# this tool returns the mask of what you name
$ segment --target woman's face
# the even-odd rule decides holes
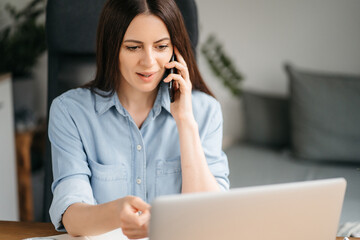
[[[133,19],[125,33],[119,55],[121,78],[121,88],[124,89],[133,90],[141,92],[151,92],[155,90],[162,79],[165,70],[164,65],[169,62],[173,52],[173,48],[167,28],[163,21],[155,15],[150,15],[140,14]]]

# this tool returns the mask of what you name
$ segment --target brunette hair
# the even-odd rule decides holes
[[[97,30],[96,51],[96,59],[97,69],[95,79],[82,87],[91,88],[91,91],[96,92],[96,88],[108,92],[110,97],[119,88],[120,71],[119,66],[119,54],[124,35],[131,21],[139,14],[152,14],[160,18],[165,24],[169,32],[172,44],[177,48],[187,64],[189,72],[190,79],[192,83],[192,88],[214,96],[205,83],[202,78],[198,68],[181,12],[173,0],[108,0],[105,4],[100,17]]]

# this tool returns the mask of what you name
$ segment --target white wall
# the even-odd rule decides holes
[[[0,74],[0,145],[0,220],[7,220],[14,221],[19,220],[18,203],[18,194],[16,172],[15,143],[14,135],[13,116],[12,89],[12,81],[10,75],[6,77]]]
[[[198,5],[200,29],[200,43],[204,41],[209,33],[215,33],[224,45],[226,51],[234,60],[237,67],[245,76],[244,88],[268,93],[287,94],[287,79],[282,68],[283,62],[287,60],[300,67],[331,71],[336,71],[360,74],[360,0],[354,0],[225,0],[221,1],[215,0],[196,0]],[[224,137],[229,141],[240,137],[242,133],[240,106],[240,101],[235,99],[219,85],[219,81],[212,76],[205,60],[200,57],[200,68],[222,105],[224,113]]]

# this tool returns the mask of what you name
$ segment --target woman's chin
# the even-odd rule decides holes
[[[137,88],[142,92],[146,93],[150,93],[156,91],[157,91],[159,84],[159,82],[152,82],[150,83],[144,84],[140,84],[142,85]]]

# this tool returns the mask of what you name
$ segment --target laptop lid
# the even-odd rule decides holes
[[[238,239],[255,240],[305,240],[324,240],[335,239],[339,221],[346,185],[346,180],[342,178],[321,180],[261,186],[233,189],[227,192],[217,193],[202,193],[166,196],[157,198],[152,205],[149,236],[151,240],[189,240],[193,239],[200,240]]]

